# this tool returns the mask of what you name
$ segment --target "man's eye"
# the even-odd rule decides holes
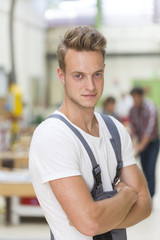
[[[97,73],[94,75],[99,76],[100,76],[100,73]]]
[[[95,77],[99,77],[103,74],[99,73],[95,73],[94,77],[95,75]]]
[[[76,78],[79,79],[83,77],[81,74],[79,74],[75,75]]]

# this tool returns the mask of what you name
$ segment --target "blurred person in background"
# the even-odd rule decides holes
[[[116,99],[114,97],[110,96],[106,98],[103,102],[103,113],[109,115],[110,115],[116,118],[117,120],[118,118],[118,117],[116,113],[115,112]]]
[[[145,99],[144,89],[140,87],[135,87],[130,92],[133,99],[134,103],[130,111],[130,117],[131,133],[132,137],[136,136],[137,138],[137,143],[135,146],[135,155],[140,155],[141,165],[142,163],[142,168],[147,180],[151,197],[153,197],[155,193],[155,175],[156,163],[158,155],[159,149],[159,141],[158,118],[158,112],[155,104],[150,100],[146,98]]]
[[[116,105],[116,109],[115,107],[116,113],[117,114],[120,121],[124,126],[128,128],[129,124],[129,112],[131,108],[133,105],[133,100],[129,93],[122,93],[120,99],[117,100]]]

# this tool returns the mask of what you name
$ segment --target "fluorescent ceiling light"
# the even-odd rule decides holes
[[[87,20],[88,19],[91,23],[95,17],[97,12],[97,8],[96,5],[97,1],[95,0],[79,0],[75,1],[62,1],[58,3],[60,4],[56,4],[56,9],[55,7],[47,9],[44,14],[44,18],[45,18],[49,25],[56,25],[57,22],[57,25],[63,24],[66,25],[68,21],[72,20],[74,24],[74,19],[75,21],[75,23],[80,22],[86,19]]]

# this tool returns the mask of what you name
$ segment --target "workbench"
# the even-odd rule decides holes
[[[13,212],[15,212],[13,208],[13,200],[15,203],[15,198],[16,200],[16,206],[14,203],[14,208],[19,205],[18,202],[19,197],[35,197],[35,193],[31,183],[22,183],[18,182],[18,183],[9,182],[3,183],[5,182],[0,182],[0,196],[3,196],[5,199],[6,205],[5,218],[5,222],[8,224],[16,222],[13,220]],[[19,221],[17,220],[16,220],[17,223]],[[18,215],[16,218],[18,219]]]
[[[8,182],[4,183],[5,182],[0,182],[0,196],[7,197],[17,196],[20,197],[35,197],[35,193],[33,187],[31,183],[21,183],[17,182],[19,183]]]
[[[14,224],[19,223],[20,216],[38,216],[43,217],[42,209],[38,206],[29,206],[25,205],[25,206],[20,204],[20,198],[23,197],[31,197],[36,198],[35,193],[29,176],[28,165],[28,152],[20,151],[6,151],[4,152],[0,152],[0,196],[4,197],[6,202],[6,216],[5,214],[6,219],[5,220],[7,224],[13,223]]]
[[[7,168],[7,163],[13,165],[10,167],[8,166],[8,168],[26,168],[28,167],[28,151],[1,151],[0,154],[0,169],[4,166],[6,166]]]

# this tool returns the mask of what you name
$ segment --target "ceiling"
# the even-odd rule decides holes
[[[47,8],[44,15],[46,22],[47,20],[47,25],[52,27],[56,26],[78,24],[82,24],[93,25],[96,17],[97,12],[97,8],[96,3],[97,5],[97,0],[52,0],[48,0],[48,10]]]
[[[101,22],[105,25],[132,25],[149,24],[153,22],[160,22],[160,0],[105,0],[16,0],[18,4],[22,3],[28,10],[28,14],[33,11],[35,12],[37,16],[45,21],[45,25],[48,27],[52,27],[72,25],[96,25],[98,17]],[[11,0],[3,0],[7,2]]]

